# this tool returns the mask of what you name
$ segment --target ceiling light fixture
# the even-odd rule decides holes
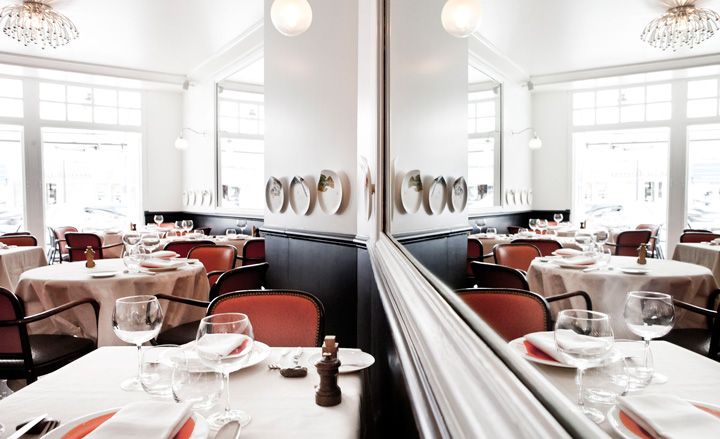
[[[480,24],[481,9],[479,0],[448,0],[443,7],[441,14],[441,21],[444,28],[448,33],[456,37],[463,38],[468,37],[478,29]]]
[[[696,8],[694,0],[673,0],[668,4],[669,8],[665,14],[649,23],[642,32],[641,39],[655,48],[665,50],[670,48],[674,51],[683,46],[693,47],[713,36],[715,31],[719,30],[720,15],[713,10]]]
[[[0,27],[6,35],[25,45],[34,44],[44,49],[48,47],[56,48],[67,44],[79,36],[78,30],[69,18],[55,11],[49,4],[49,0],[24,0],[20,3],[6,6],[0,10]]]
[[[184,136],[184,131],[188,131],[204,136],[206,135],[206,132],[202,132],[195,130],[191,128],[182,128],[179,135],[175,140],[174,145],[176,149],[181,150],[188,150],[189,144],[187,140]]]
[[[312,22],[312,9],[306,0],[274,0],[271,9],[271,20],[276,29],[282,34],[286,36],[297,36],[305,32],[310,26]]]

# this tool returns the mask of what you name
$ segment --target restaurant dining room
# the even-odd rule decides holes
[[[473,438],[584,438],[657,439],[720,438],[720,35],[720,0],[0,0],[0,439]]]

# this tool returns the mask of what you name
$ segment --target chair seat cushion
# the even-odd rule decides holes
[[[685,329],[675,329],[661,339],[663,340],[675,344],[704,356],[708,356],[710,346],[711,334],[708,330],[700,328],[687,328]]]
[[[43,375],[52,372],[94,350],[95,346],[94,340],[58,334],[29,335],[29,339],[36,375]],[[0,378],[16,379],[25,377],[24,364],[23,359],[0,359]]]
[[[159,334],[157,338],[157,344],[172,344],[181,345],[195,340],[197,336],[197,332],[200,321],[192,321],[167,330]]]

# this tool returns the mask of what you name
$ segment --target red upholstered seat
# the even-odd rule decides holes
[[[511,242],[511,244],[529,244],[535,246],[540,252],[542,256],[549,256],[555,251],[563,247],[558,241],[550,239],[516,239]]]
[[[67,248],[66,237],[66,233],[78,232],[77,228],[70,226],[62,226],[55,228],[50,228],[52,239],[53,237],[53,252],[49,258],[51,262],[57,257],[58,261],[62,263],[64,261],[69,261],[69,252]]]
[[[1,242],[9,246],[11,245],[20,246],[37,246],[37,240],[34,236],[30,235],[13,235],[9,236],[5,235],[0,237],[0,242]]]
[[[468,276],[473,276],[473,271],[470,264],[474,261],[478,261],[482,262],[484,255],[484,251],[482,243],[479,239],[470,237],[469,236],[467,246],[467,264],[466,271]]]
[[[253,238],[249,239],[244,243],[242,255],[242,265],[251,265],[260,263],[265,262],[265,238]]]
[[[715,239],[720,238],[720,234],[709,233],[701,232],[686,232],[681,235],[680,240],[681,243],[692,243],[709,242]]]
[[[518,244],[513,243],[509,244],[499,244],[494,247],[493,251],[496,264],[503,265],[525,271],[527,271],[532,261],[537,257],[541,256],[541,253],[539,249],[533,245],[529,244]]]
[[[164,250],[174,251],[179,254],[182,258],[188,257],[189,252],[194,248],[198,246],[213,246],[216,244],[212,241],[206,240],[189,240],[185,241],[173,241],[168,243],[164,246]]]
[[[228,245],[202,245],[191,248],[188,254],[188,258],[198,259],[204,266],[206,270],[211,287],[220,275],[234,268],[235,262],[237,255],[237,251],[236,247]]]
[[[267,286],[265,282],[265,276],[270,264],[266,262],[263,263],[243,266],[226,272],[219,277],[211,289],[210,294],[210,301],[219,295],[237,291],[250,290],[256,290]]]
[[[617,237],[614,244],[615,249],[614,254],[620,256],[638,256],[638,249],[641,244],[648,244],[650,240],[652,232],[649,230],[632,230],[621,232]]]
[[[474,281],[476,286],[480,288],[509,288],[525,290],[529,289],[528,283],[526,278],[522,271],[513,268],[495,264],[474,261],[470,264],[474,274]]]

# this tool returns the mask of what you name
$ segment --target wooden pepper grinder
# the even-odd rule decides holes
[[[320,377],[320,382],[316,389],[315,401],[317,405],[325,407],[335,406],[341,403],[342,395],[341,391],[337,384],[339,369],[341,362],[337,357],[338,345],[335,341],[335,336],[326,336],[322,348],[322,359],[315,364],[317,372]]]
[[[94,251],[91,246],[87,246],[85,252],[86,262],[85,266],[88,268],[94,268],[96,265],[94,259],[95,252]]]
[[[638,254],[637,263],[641,265],[645,265],[647,262],[646,258],[647,254],[647,244],[643,243],[638,247]]]

